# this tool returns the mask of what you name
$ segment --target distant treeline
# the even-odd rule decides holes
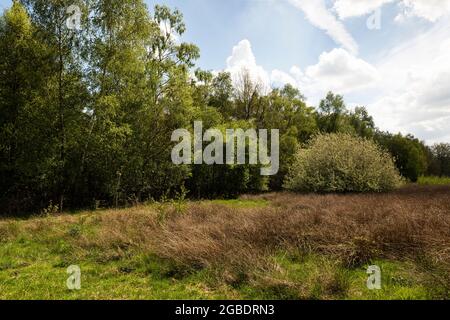
[[[241,193],[280,189],[289,166],[297,149],[319,132],[346,132],[374,140],[391,152],[402,175],[413,181],[423,174],[450,175],[450,146],[443,144],[430,148],[411,136],[394,135],[377,130],[373,120],[362,106],[349,112],[341,96],[329,93],[317,108],[308,107],[300,91],[288,85],[281,89],[265,90],[244,71],[236,85],[227,73],[214,74],[194,68],[200,50],[193,44],[178,42],[185,29],[181,12],[157,5],[151,15],[143,0],[17,0],[0,18],[0,166],[0,214],[15,214],[47,208],[51,203],[61,209],[95,206],[100,202],[109,205],[121,205],[188,194],[192,197],[232,197]],[[171,161],[171,133],[177,128],[191,128],[194,120],[202,120],[205,127],[280,129],[280,172],[271,178],[262,177],[258,168],[251,166],[174,166]],[[80,30],[71,30],[66,24],[68,6],[77,4],[83,13]]]

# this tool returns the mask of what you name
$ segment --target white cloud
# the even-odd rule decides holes
[[[403,13],[400,14],[400,17],[408,17],[415,16],[426,19],[432,22],[435,22],[441,18],[450,14],[450,0],[403,0],[401,4],[403,8]]]
[[[341,19],[358,16],[362,16],[370,13],[384,5],[384,4],[392,2],[397,0],[336,0],[333,7],[338,14]]]
[[[303,81],[300,79],[304,79],[305,76],[304,75],[300,68],[296,66],[293,66],[290,70],[290,72],[297,81]]]
[[[278,87],[289,84],[299,88],[302,92],[308,96],[311,103],[317,103],[330,90],[343,94],[350,92],[354,92],[374,85],[379,79],[378,71],[371,65],[363,60],[356,57],[344,49],[340,48],[325,52],[321,54],[317,63],[306,68],[304,73],[299,67],[294,66],[287,72],[281,70],[275,69],[269,72],[257,64],[256,59],[251,47],[251,43],[245,39],[233,47],[232,54],[227,60],[227,67],[225,71],[229,71],[235,84],[239,81],[239,76],[243,70],[247,70],[250,74],[252,80],[264,84],[264,88]]]
[[[306,75],[317,89],[322,92],[330,90],[342,93],[346,93],[358,90],[373,85],[379,78],[378,70],[365,61],[352,55],[344,49],[339,48],[331,51],[322,53],[319,58],[319,62],[315,65],[307,67],[306,71]]]
[[[354,54],[358,53],[358,45],[342,23],[336,17],[326,6],[324,0],[288,0],[291,4],[303,11],[307,19],[315,26],[323,30],[337,43],[343,46],[347,50]]]
[[[298,86],[298,82],[294,77],[294,76],[283,71],[276,69],[271,72],[271,82],[273,86],[282,86],[288,84],[292,85],[292,86],[296,87]]]
[[[243,65],[250,66],[256,66],[256,59],[252,51],[251,43],[246,39],[240,41],[237,45],[233,47],[232,51],[232,55],[227,59],[227,66],[230,68]]]
[[[430,142],[441,140],[450,141],[450,85],[450,59],[447,58],[450,51],[450,41],[448,34],[450,23],[442,21],[428,31],[418,35],[414,38],[399,45],[388,52],[376,66],[383,79],[379,86],[380,98],[369,104],[369,110],[374,116],[381,128],[395,132],[400,131],[404,133],[410,132]]]
[[[321,54],[318,63],[307,67],[304,73],[297,66],[293,66],[289,72],[277,70],[272,71],[271,76],[271,81],[273,86],[281,86],[285,84],[291,84],[298,88],[307,96],[310,103],[316,105],[326,94],[330,90],[340,94],[353,93],[375,86],[381,78],[376,68],[365,61],[354,56],[342,48],[338,48]]]
[[[248,72],[253,82],[259,83],[263,85],[264,89],[268,89],[270,86],[270,77],[267,71],[263,67],[256,64],[256,59],[252,50],[251,44],[249,40],[245,39],[240,41],[237,45],[233,47],[232,51],[232,55],[227,58],[227,67],[225,71],[230,73],[233,80],[236,84],[239,80],[240,75],[244,72]]]
[[[434,22],[450,14],[450,0],[334,0],[334,5],[333,7],[341,19],[345,19],[351,17],[363,16],[370,13],[386,4],[395,2],[399,4],[401,11],[394,21],[401,22],[408,17],[419,17]]]

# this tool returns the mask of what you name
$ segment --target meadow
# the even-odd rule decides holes
[[[105,209],[60,214],[49,211],[26,219],[4,218],[0,219],[0,299],[446,299],[450,298],[450,186],[427,186],[411,185],[390,193],[368,194],[308,194],[276,193],[243,196],[236,200],[192,201],[181,199],[164,203],[152,203],[121,209]],[[366,285],[367,269],[371,265],[380,266],[382,274],[382,290],[369,290]],[[67,269],[71,264],[81,267],[81,290],[70,290],[66,287]]]
[[[450,185],[450,177],[446,177],[428,176],[422,176],[424,177],[420,177],[418,181],[418,184],[423,185]]]

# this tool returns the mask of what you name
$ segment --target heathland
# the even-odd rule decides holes
[[[44,214],[25,219],[7,218],[0,219],[0,299],[215,299],[219,298],[240,299],[448,299],[450,295],[450,186],[408,186],[390,193],[362,194],[309,194],[273,193],[241,197],[237,200],[193,201],[178,200],[154,203],[116,210],[108,209],[60,214],[49,211]],[[81,290],[69,291],[66,286],[67,268],[70,264],[81,267]],[[369,290],[366,285],[367,269],[371,264],[381,267],[382,290]]]

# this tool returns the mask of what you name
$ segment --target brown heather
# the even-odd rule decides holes
[[[271,205],[266,208],[240,209],[210,205],[191,205],[183,215],[170,217],[161,231],[156,234],[154,247],[159,255],[172,260],[187,267],[207,267],[213,265],[217,267],[238,266],[245,268],[264,265],[264,257],[279,250],[292,250],[302,253],[323,253],[337,258],[347,266],[355,266],[367,263],[376,258],[388,258],[397,260],[427,258],[436,263],[441,263],[450,266],[450,187],[433,187],[425,188],[410,187],[387,194],[303,195],[287,193],[270,194],[248,198],[253,199],[263,198],[270,201]]]

